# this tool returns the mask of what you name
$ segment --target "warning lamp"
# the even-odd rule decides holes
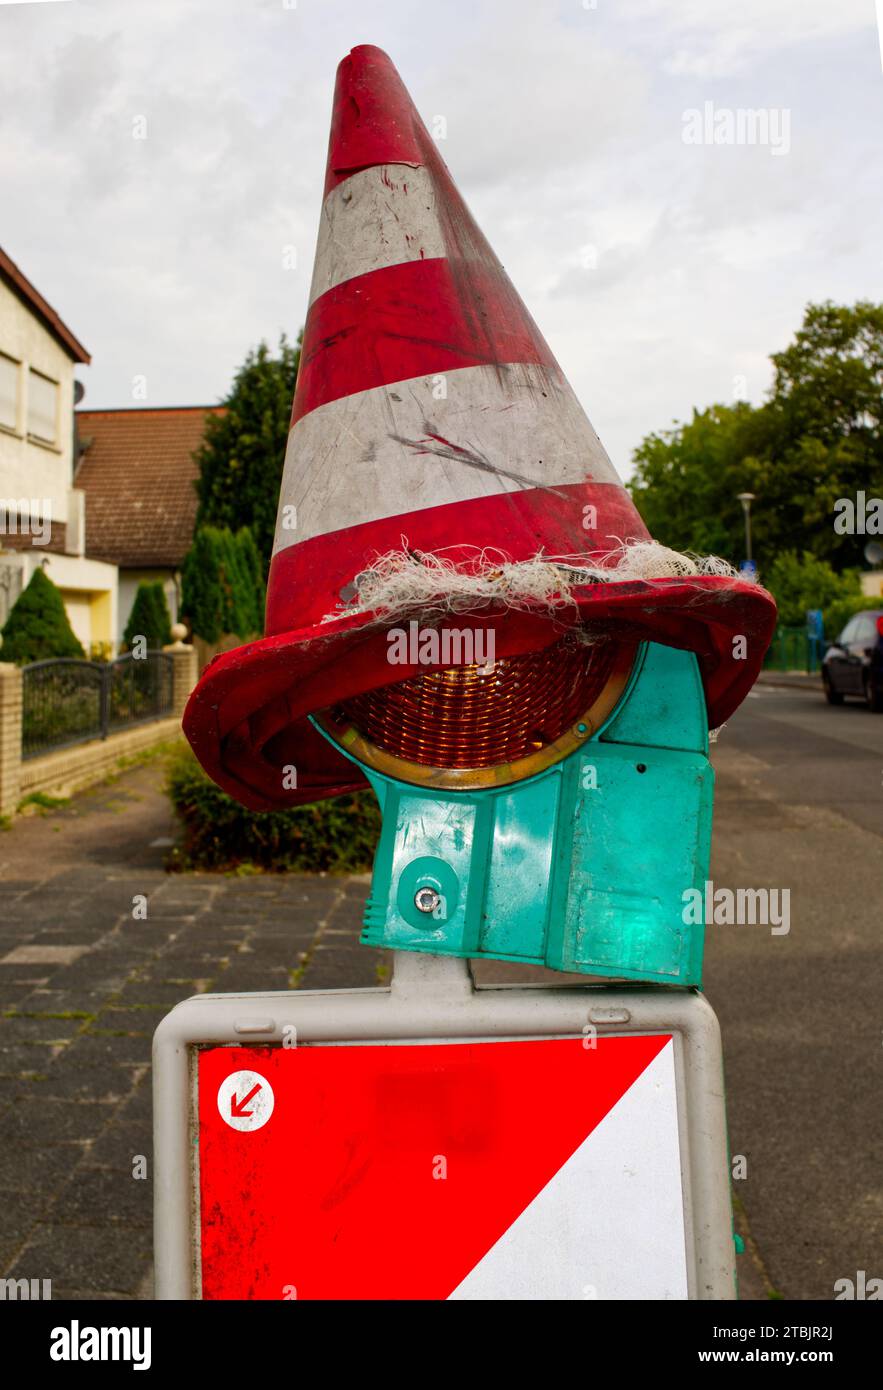
[[[410,783],[455,789],[500,785],[530,777],[575,750],[606,719],[622,693],[634,659],[634,645],[618,645],[608,640],[584,644],[565,638],[540,651],[487,663],[430,670],[420,676],[354,697],[335,707],[323,720],[325,728],[361,763]]]
[[[583,646],[567,637],[540,652],[489,663],[430,669],[416,677],[347,699],[313,718],[314,725],[365,773],[380,800],[383,822],[361,941],[372,946],[471,957],[485,956],[581,973],[687,985],[700,983],[703,927],[685,920],[689,889],[705,889],[710,849],[712,774],[707,755],[707,715],[695,655],[654,643],[633,644],[600,640]]]

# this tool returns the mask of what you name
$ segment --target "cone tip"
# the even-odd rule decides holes
[[[390,162],[421,164],[423,159],[420,149],[420,121],[395,65],[385,51],[373,45],[356,45],[338,64],[330,134],[325,194],[338,183],[355,171],[376,164]]]
[[[350,51],[341,61],[345,63],[354,59],[360,62],[372,60],[393,66],[391,58],[385,51],[377,46],[369,44],[354,45]]]

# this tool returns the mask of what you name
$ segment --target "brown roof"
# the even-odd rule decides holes
[[[75,411],[81,454],[73,485],[86,493],[86,555],[125,567],[179,567],[191,543],[197,510],[197,497],[194,485],[198,472],[192,456],[201,441],[207,416],[223,413],[223,407],[189,407]]]
[[[0,247],[0,276],[19,297],[22,301],[28,305],[75,362],[86,364],[91,362],[90,354],[63,322],[57,313],[40,294],[6,253]]]

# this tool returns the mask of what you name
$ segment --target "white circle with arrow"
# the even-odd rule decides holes
[[[273,1112],[275,1101],[271,1084],[260,1074],[250,1070],[239,1070],[228,1075],[221,1084],[218,1091],[217,1102],[220,1115],[229,1126],[240,1131],[254,1131],[266,1124]]]

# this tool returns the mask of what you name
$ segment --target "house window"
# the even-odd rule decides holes
[[[58,428],[58,384],[32,369],[29,374],[28,397],[28,435],[36,439],[52,444],[56,443]]]
[[[14,431],[18,428],[19,363],[0,353],[0,427]]]

